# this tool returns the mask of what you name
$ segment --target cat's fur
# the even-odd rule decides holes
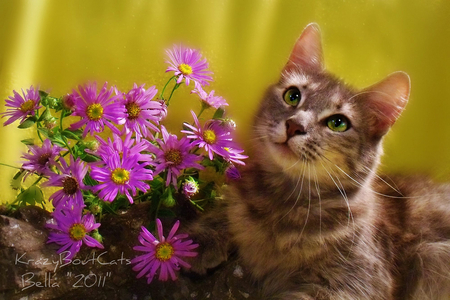
[[[269,88],[256,115],[253,140],[254,151],[242,173],[242,179],[231,185],[221,206],[205,216],[189,230],[193,239],[201,245],[199,256],[192,262],[194,271],[203,272],[225,260],[230,247],[235,246],[242,261],[262,287],[262,299],[449,299],[450,289],[450,186],[434,184],[423,178],[381,178],[376,172],[382,150],[381,145],[382,139],[402,111],[408,101],[410,85],[408,75],[401,72],[393,73],[381,82],[361,91],[351,88],[324,70],[319,28],[314,23],[306,27],[296,44],[279,82]],[[345,115],[352,125],[346,132],[334,132],[327,127],[326,119],[335,114]],[[289,87],[297,87],[303,95],[298,106],[290,106],[283,99],[283,95]]]

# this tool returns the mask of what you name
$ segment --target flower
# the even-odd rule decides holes
[[[168,170],[166,185],[167,186],[171,183],[177,188],[177,178],[181,173],[181,171],[187,168],[191,168],[204,169],[198,162],[203,158],[201,156],[189,153],[189,152],[193,147],[192,143],[185,136],[179,140],[175,134],[169,134],[164,126],[161,126],[161,129],[163,140],[157,139],[160,148],[150,144],[148,149],[153,152],[156,156],[155,160],[157,163],[155,170],[155,175],[166,169]]]
[[[140,278],[145,275],[147,278],[147,284],[151,282],[159,269],[159,281],[167,281],[169,277],[173,280],[177,279],[174,271],[178,271],[181,267],[190,268],[191,266],[179,257],[194,257],[198,254],[192,250],[198,247],[198,244],[194,244],[192,240],[184,240],[189,236],[186,234],[181,234],[175,235],[180,223],[178,220],[170,231],[167,240],[164,236],[161,222],[158,218],[156,222],[159,239],[155,238],[145,227],[141,227],[142,230],[138,238],[141,244],[132,248],[135,250],[147,253],[136,257],[131,260],[131,264],[136,264],[133,268],[133,270],[140,273],[135,277]]]
[[[206,81],[211,81],[212,77],[207,74],[212,74],[212,72],[207,70],[208,66],[206,59],[201,60],[201,55],[198,50],[186,48],[180,45],[181,46],[174,46],[173,50],[165,50],[171,61],[165,61],[170,65],[166,70],[166,72],[174,71],[174,75],[178,77],[177,82],[178,84],[182,82],[183,78],[185,78],[186,85],[189,85],[190,80],[197,82],[202,85],[206,85],[210,84]]]
[[[88,150],[87,152],[99,156],[103,160],[97,163],[102,164],[107,160],[115,153],[119,153],[119,156],[122,157],[125,151],[128,157],[135,155],[138,155],[138,162],[150,162],[154,159],[151,154],[145,154],[141,152],[148,150],[150,143],[146,140],[141,140],[135,144],[135,140],[131,138],[132,136],[132,132],[130,132],[126,135],[124,140],[119,136],[113,133],[113,141],[109,138],[105,142],[100,136],[96,136],[97,141],[99,142],[99,146],[96,151],[92,151]]]
[[[190,176],[185,180],[185,181],[183,184],[183,194],[189,199],[193,196],[199,192],[199,186],[195,179]]]
[[[228,179],[232,180],[236,180],[241,179],[241,175],[238,169],[232,164],[225,170],[225,174]]]
[[[24,122],[28,116],[34,116],[37,110],[41,108],[39,105],[40,98],[38,88],[34,89],[32,85],[25,94],[22,88],[22,96],[14,90],[14,96],[9,96],[9,100],[5,100],[6,103],[5,106],[10,107],[6,112],[0,113],[4,116],[1,117],[11,117],[6,121],[4,122],[4,126],[8,125],[12,123],[18,119],[21,119],[20,124]]]
[[[227,155],[223,158],[228,162],[242,165],[245,165],[246,164],[242,161],[240,160],[248,158],[248,157],[249,156],[241,154],[245,151],[242,149],[233,148],[225,147],[227,148],[223,148],[227,151]]]
[[[74,257],[79,251],[83,243],[88,246],[103,249],[103,245],[92,237],[86,234],[96,229],[102,224],[98,223],[95,223],[95,219],[93,215],[89,214],[82,216],[82,210],[85,205],[76,205],[68,206],[62,205],[53,212],[53,218],[50,222],[46,224],[46,227],[55,231],[49,233],[49,237],[47,243],[55,243],[62,246],[57,252],[59,254],[67,250],[69,255],[65,256],[66,261]]]
[[[112,202],[116,197],[118,193],[125,194],[131,203],[133,203],[133,199],[129,191],[130,189],[135,197],[138,189],[145,193],[151,187],[144,181],[149,180],[153,180],[152,170],[145,168],[150,163],[148,162],[138,164],[139,156],[135,155],[128,156],[128,149],[125,149],[121,158],[118,152],[112,154],[105,162],[105,166],[100,166],[92,165],[91,177],[101,183],[93,187],[94,192],[100,191],[99,197],[106,201]]]
[[[35,172],[42,175],[49,175],[53,174],[51,167],[56,167],[58,164],[55,159],[60,153],[64,149],[56,145],[53,145],[49,139],[45,139],[43,143],[42,147],[35,145],[28,146],[31,153],[26,153],[21,157],[29,160],[23,162],[22,168],[27,170],[31,172]]]
[[[147,89],[144,89],[144,84],[138,87],[135,83],[133,87],[128,93],[124,95],[124,98],[118,101],[126,107],[126,119],[124,129],[126,133],[131,132],[136,132],[136,138],[139,140],[141,136],[147,137],[151,136],[149,129],[155,131],[159,131],[157,127],[152,123],[158,124],[161,119],[161,111],[163,108],[161,102],[157,101],[152,101],[152,98],[157,94],[157,89],[153,86]]]
[[[213,90],[211,91],[209,95],[202,89],[201,85],[196,83],[195,86],[197,87],[190,93],[194,93],[198,94],[203,103],[205,103],[207,107],[213,107],[217,109],[224,106],[228,106],[228,104],[224,98],[220,96],[214,96],[215,91]]]
[[[114,132],[119,133],[118,129],[110,122],[118,124],[124,124],[126,115],[124,105],[116,101],[119,98],[123,96],[121,94],[110,98],[114,88],[107,90],[107,83],[104,84],[100,92],[97,95],[97,87],[96,82],[85,86],[78,86],[79,93],[74,90],[71,96],[75,104],[75,110],[73,115],[81,117],[81,120],[71,125],[69,130],[75,130],[80,128],[85,125],[86,126],[83,132],[83,137],[85,137],[89,131],[92,135],[95,132],[103,132],[105,124]]]
[[[82,192],[86,187],[83,182],[83,180],[89,168],[78,158],[75,162],[72,156],[70,158],[70,163],[68,166],[65,160],[61,159],[61,163],[62,167],[60,168],[61,174],[52,173],[48,181],[43,184],[43,186],[55,186],[62,187],[62,189],[52,194],[49,198],[51,200],[54,207],[58,207],[59,205],[68,203],[79,206],[84,204]]]
[[[197,117],[193,111],[190,111],[194,119],[195,126],[189,125],[191,124],[184,123],[185,126],[191,129],[191,131],[187,130],[180,131],[189,135],[187,137],[194,140],[193,144],[204,148],[208,152],[210,160],[213,160],[213,154],[215,153],[221,156],[226,157],[228,156],[228,151],[224,148],[231,148],[235,147],[231,137],[230,132],[223,126],[221,120],[210,120],[202,127]]]

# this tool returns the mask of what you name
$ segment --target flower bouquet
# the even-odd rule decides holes
[[[236,124],[225,115],[224,107],[228,105],[225,99],[205,90],[212,78],[206,61],[197,50],[179,46],[166,51],[169,59],[166,72],[173,73],[159,93],[155,86],[135,85],[126,93],[105,83],[99,90],[96,83],[81,85],[70,93],[58,98],[32,86],[21,94],[15,91],[6,101],[7,110],[2,117],[8,117],[4,125],[19,121],[18,129],[36,127],[39,140],[27,139],[22,141],[30,150],[22,156],[22,165],[14,177],[13,186],[19,191],[16,200],[6,206],[10,212],[27,205],[37,205],[52,210],[52,218],[45,224],[49,232],[47,243],[56,243],[59,247],[58,254],[65,253],[64,259],[68,261],[73,259],[83,246],[103,249],[102,237],[98,230],[105,215],[128,209],[133,203],[150,202],[148,213],[153,221],[142,227],[138,239],[140,244],[133,247],[137,254],[131,261],[138,278],[145,276],[149,284],[157,273],[159,280],[177,279],[176,272],[182,266],[186,268],[191,267],[182,258],[195,256],[198,245],[185,234],[176,234],[181,221],[175,221],[166,239],[160,217],[170,217],[174,220],[184,213],[179,208],[188,205],[196,210],[202,211],[220,195],[220,185],[227,180],[238,180],[240,175],[235,165],[244,165],[243,159],[248,158],[233,140]],[[193,120],[183,123],[183,129],[177,135],[169,132],[163,124],[175,92],[184,84],[199,97],[201,105],[198,112],[191,111]],[[223,178],[220,183],[210,180],[201,174],[214,172]],[[46,201],[41,187],[52,187],[54,191]],[[202,119],[203,113],[209,110],[212,118]],[[24,183],[27,177],[32,178],[31,184]]]

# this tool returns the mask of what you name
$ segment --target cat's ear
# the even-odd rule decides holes
[[[306,27],[297,41],[290,56],[289,60],[285,67],[283,71],[289,72],[291,70],[300,68],[307,69],[314,69],[319,71],[323,69],[323,57],[321,41],[321,35],[319,26],[315,23],[309,23]]]
[[[395,72],[390,75],[381,81],[363,90],[363,94],[365,94],[367,107],[370,111],[372,116],[370,122],[370,127],[371,133],[375,136],[380,137],[387,133],[391,126],[393,125],[404,109],[408,101],[410,90],[410,79],[407,73],[401,72]]]

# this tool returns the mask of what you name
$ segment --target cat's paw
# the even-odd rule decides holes
[[[201,275],[206,274],[207,270],[218,266],[227,260],[228,256],[228,239],[216,232],[207,228],[202,229],[194,232],[189,232],[189,237],[196,243],[200,245],[196,250],[198,254],[194,257],[184,259],[192,266],[187,271],[196,273]]]

